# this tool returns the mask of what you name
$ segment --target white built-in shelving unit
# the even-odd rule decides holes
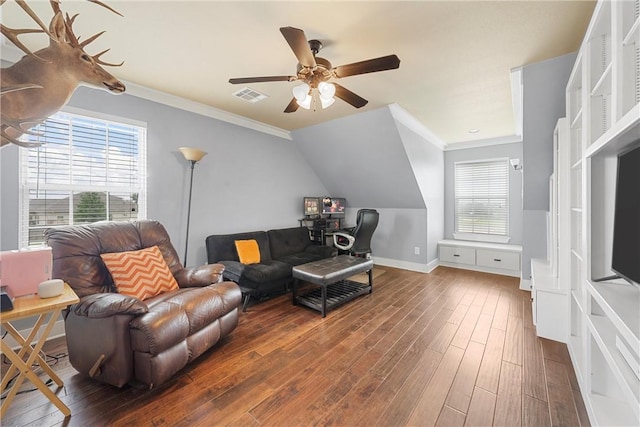
[[[599,282],[595,280],[610,275],[617,155],[636,144],[640,136],[640,0],[600,0],[596,7],[567,86],[566,92],[569,154],[567,162],[558,166],[569,178],[567,219],[558,223],[559,234],[565,227],[569,234],[568,247],[560,247],[560,258],[565,257],[567,264],[565,274],[560,261],[559,277],[567,282],[568,336],[566,340],[592,425],[640,425],[640,380],[623,354],[640,361],[640,288],[618,280]]]
[[[569,126],[567,118],[560,118],[554,130],[553,139],[554,157],[553,172],[550,178],[550,208],[547,220],[547,257],[543,259],[531,259],[532,282],[531,295],[533,321],[536,326],[537,335],[546,338],[567,343],[569,321],[566,306],[569,292],[570,260],[569,253],[570,243],[570,236],[569,227],[563,226],[570,223],[571,207],[569,193],[569,186],[571,175],[569,168]]]

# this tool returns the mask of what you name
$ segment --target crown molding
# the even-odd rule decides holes
[[[478,148],[496,145],[515,143],[519,143],[523,141],[522,136],[518,135],[508,135],[499,137],[483,139],[479,140],[459,142],[447,145],[444,151],[451,151],[463,149]]]
[[[127,87],[127,93],[131,95],[201,115],[267,134],[291,141],[292,137],[291,132],[286,130],[257,121],[213,107],[177,96],[136,84],[131,82],[123,81]]]

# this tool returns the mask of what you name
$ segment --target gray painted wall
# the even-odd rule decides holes
[[[523,67],[523,161],[524,227],[527,231],[523,241],[522,278],[529,280],[531,275],[530,260],[534,258],[546,258],[546,221],[543,212],[549,210],[549,177],[553,169],[553,132],[558,119],[565,116],[565,88],[577,55],[573,53]]]
[[[374,208],[380,212],[380,222],[373,238],[372,246],[374,257],[397,260],[418,268],[426,268],[427,263],[437,258],[437,242],[443,237],[444,193],[444,183],[443,179],[444,163],[442,151],[425,139],[394,119],[388,106],[369,111],[298,130],[293,132],[294,140],[307,161],[323,182],[332,196],[346,197],[348,209],[346,223],[355,223],[355,212],[361,207]],[[415,247],[419,248],[419,254],[415,254]]]
[[[394,120],[386,106],[378,109],[357,114],[308,127],[292,132],[293,140],[312,168],[321,179],[331,196],[346,197],[348,206],[373,206],[381,208],[425,208],[422,198],[406,152],[403,146]]]
[[[452,239],[454,230],[455,195],[454,190],[454,164],[459,161],[482,160],[506,157],[511,159],[516,158],[523,160],[522,143],[511,143],[478,148],[445,151],[445,215],[444,226],[445,238]],[[522,182],[523,174],[510,167],[509,180],[509,230],[511,238],[509,244],[523,244],[523,217]]]
[[[376,208],[380,215],[379,222],[372,239],[372,248],[374,257],[378,265],[387,265],[389,260],[394,260],[393,266],[402,267],[424,268],[428,261],[425,249],[427,245],[427,223],[426,219],[427,211],[423,209]],[[355,225],[357,210],[364,207],[346,208],[345,225]],[[416,246],[421,248],[421,252],[418,256],[413,253]]]
[[[444,207],[445,194],[444,177],[444,152],[438,147],[430,143],[402,123],[396,123],[402,141],[410,162],[412,169],[426,208],[427,225],[425,247],[418,245],[410,246],[405,244],[405,250],[411,250],[409,257],[416,259],[412,262],[430,262],[438,258],[438,250],[437,243],[444,238],[444,220],[445,216]],[[420,254],[415,254],[414,247],[420,247]]]

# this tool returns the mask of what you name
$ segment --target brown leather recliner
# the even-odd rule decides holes
[[[164,227],[157,221],[144,220],[135,222],[108,222],[48,229],[44,234],[53,254],[53,277],[62,279],[69,284],[80,298],[80,302],[65,312],[65,327],[69,358],[73,367],[81,373],[119,387],[135,379],[151,388],[162,384],[182,368],[214,345],[237,326],[241,291],[234,282],[221,282],[224,265],[212,264],[191,268],[183,267]],[[168,292],[143,300],[117,293],[111,277],[99,254],[145,249],[157,245],[179,286],[178,290]]]

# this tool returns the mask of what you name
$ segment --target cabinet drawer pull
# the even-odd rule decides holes
[[[460,257],[460,255],[459,254],[455,254],[452,256],[456,257]]]
[[[499,262],[501,262],[501,259],[495,258],[494,257],[494,261]]]

